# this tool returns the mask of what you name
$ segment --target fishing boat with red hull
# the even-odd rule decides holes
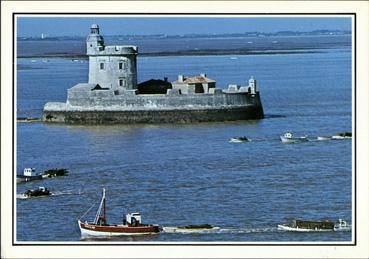
[[[93,222],[83,222],[79,218],[78,223],[82,237],[89,236],[101,237],[112,236],[139,235],[150,234],[155,234],[160,232],[160,227],[157,225],[141,224],[141,214],[137,212],[127,214],[125,218],[121,224],[117,224],[113,225],[107,224],[106,215],[106,206],[105,189],[103,189],[103,196],[97,213]]]

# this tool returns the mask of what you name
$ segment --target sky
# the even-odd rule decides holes
[[[96,23],[100,26],[100,32],[104,35],[138,35],[161,34],[173,35],[194,34],[240,33],[256,31],[260,32],[295,31],[334,30],[351,30],[351,18],[347,17],[269,17],[262,16],[258,17],[154,17],[149,17],[17,17],[17,36],[22,37],[38,37],[42,33],[51,36],[86,36],[89,32],[89,28],[91,24]]]

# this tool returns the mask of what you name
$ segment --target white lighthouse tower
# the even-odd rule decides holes
[[[249,80],[249,85],[248,85],[250,89],[250,93],[254,95],[255,93],[256,95],[257,89],[256,81],[253,76],[251,76],[251,78]]]
[[[90,29],[90,33],[87,37],[86,43],[87,49],[87,55],[96,55],[101,51],[104,49],[104,41],[103,37],[99,34],[99,26],[96,24],[92,24]]]

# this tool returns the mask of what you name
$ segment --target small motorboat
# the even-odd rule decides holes
[[[141,223],[141,214],[137,212],[127,214],[122,224],[117,224],[113,225],[107,224],[106,215],[106,206],[105,189],[103,189],[103,194],[101,202],[93,222],[82,222],[81,219],[83,216],[78,220],[78,224],[81,232],[82,237],[91,236],[99,237],[114,236],[137,235],[152,234],[156,234],[160,232],[160,228],[159,225],[150,225]],[[86,212],[84,215],[88,213]]]
[[[297,143],[304,142],[308,141],[308,138],[305,136],[298,137],[294,137],[293,133],[289,132],[287,132],[282,136],[280,136],[280,138],[283,144],[284,143]]]
[[[17,117],[17,122],[22,122],[22,123],[24,122],[29,123],[36,122],[40,122],[41,120],[40,118],[34,117]]]
[[[352,137],[352,133],[350,132],[344,132],[342,133],[338,133],[338,134],[331,137],[332,140],[338,140],[347,139],[351,139]]]
[[[219,227],[215,227],[209,224],[201,224],[199,225],[190,225],[174,227],[163,227],[163,231],[169,233],[186,233],[201,232],[205,232],[217,230],[221,229]]]
[[[17,183],[26,182],[37,180],[41,180],[44,178],[51,178],[61,176],[65,176],[69,174],[68,170],[63,168],[61,169],[53,168],[55,169],[49,169],[41,173],[36,172],[35,168],[24,168],[23,174],[18,174],[17,177]]]
[[[36,180],[41,180],[42,178],[42,174],[36,172],[35,168],[24,168],[23,173],[24,174],[21,174],[17,175],[17,183],[22,182],[26,182]]]
[[[236,143],[249,142],[252,140],[250,139],[245,136],[241,136],[243,137],[238,137],[230,138],[229,141],[231,143]]]
[[[65,176],[69,174],[67,173],[69,173],[67,169],[61,168],[63,169],[59,169],[55,168],[56,169],[51,169],[44,171],[43,176],[43,177],[54,178],[52,177]]]
[[[278,225],[278,229],[280,230],[289,231],[302,232],[323,231],[335,231],[343,229],[348,227],[347,222],[340,219],[339,219],[336,224],[331,221],[327,220],[320,221],[300,220],[294,220],[293,219],[292,224],[284,224]]]
[[[334,230],[337,231],[341,231],[350,230],[351,228],[351,226],[347,224],[347,222],[341,219],[339,219],[336,223],[334,227]]]
[[[31,197],[48,196],[52,194],[46,187],[40,186],[42,187],[37,187],[39,188],[34,190],[30,189],[32,190],[28,190],[22,194],[24,195],[24,196],[29,198]]]

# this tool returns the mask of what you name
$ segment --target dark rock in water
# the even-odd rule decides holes
[[[203,224],[199,225],[190,225],[178,227],[180,229],[212,229],[213,227],[212,225],[208,224]]]
[[[69,173],[67,169],[63,169],[65,168],[60,169],[54,168],[56,169],[50,169],[46,171],[44,171],[43,175],[44,175],[50,178],[55,177],[68,175],[68,173]]]

